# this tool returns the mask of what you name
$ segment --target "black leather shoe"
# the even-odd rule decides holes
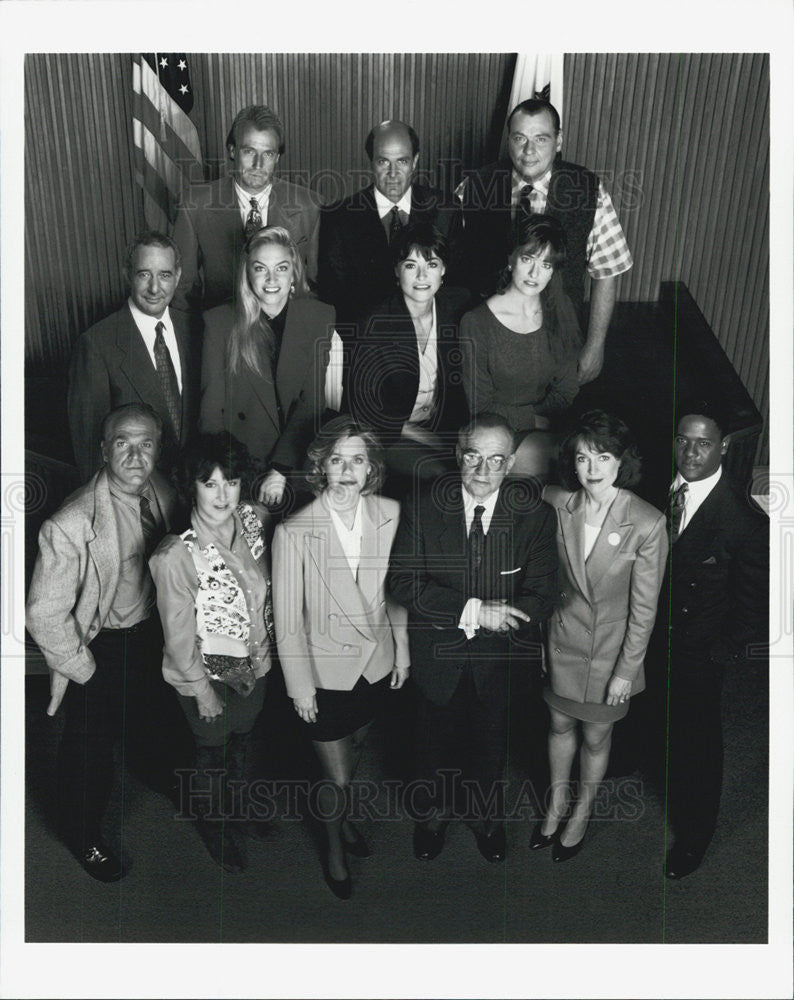
[[[576,845],[568,846],[563,845],[560,840],[560,832],[559,829],[555,835],[552,850],[552,858],[554,862],[564,862],[574,857],[581,849],[584,843],[586,832]]]
[[[353,829],[354,837],[353,841],[347,841],[342,835],[342,841],[344,849],[347,853],[359,858],[365,859],[372,857],[372,851],[362,835],[351,825],[351,829]]]
[[[99,881],[108,883],[118,881],[126,875],[126,871],[120,860],[101,842],[97,841],[80,852],[76,852],[76,856],[84,870],[92,877]]]
[[[229,873],[234,874],[241,872],[247,867],[246,859],[241,857],[237,845],[228,830],[224,831],[223,824],[219,821],[200,820],[197,824],[198,831],[213,861]]]
[[[504,862],[507,848],[506,841],[506,835],[503,827],[499,827],[488,834],[480,833],[475,830],[475,837],[480,854],[488,861],[492,863]]]
[[[546,835],[542,833],[542,829],[543,821],[539,821],[534,827],[531,834],[530,845],[530,850],[538,850],[549,846],[554,842],[557,832],[556,829],[552,834]]]
[[[440,854],[444,846],[446,829],[443,824],[435,831],[430,830],[426,825],[417,823],[414,828],[413,839],[414,858],[421,860],[432,860]]]
[[[330,873],[326,863],[323,870],[325,882],[336,897],[345,900],[350,899],[352,894],[352,883],[349,873],[345,878],[340,880],[333,877]]]
[[[678,845],[674,845],[668,854],[665,867],[665,874],[667,878],[676,880],[681,879],[693,873],[701,864],[703,857],[703,853],[687,849]]]

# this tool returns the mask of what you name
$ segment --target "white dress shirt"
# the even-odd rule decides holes
[[[374,188],[374,193],[376,205],[380,219],[382,220],[395,208],[395,203],[387,198],[376,188]],[[400,213],[408,217],[410,216],[411,208],[411,189],[410,185],[408,189],[396,205]]]
[[[431,326],[424,351],[419,352],[419,382],[416,399],[408,423],[423,424],[430,420],[435,410],[437,395],[437,378],[438,372],[436,306],[433,301]]]
[[[671,486],[671,493],[678,489],[683,483],[687,482],[688,488],[684,495],[684,505],[678,532],[679,538],[697,511],[720,480],[722,472],[721,464],[716,472],[702,480],[691,482],[687,480],[678,472]]]
[[[337,512],[329,504],[331,519],[354,579],[356,581],[361,556],[362,534],[362,505],[359,497],[352,528],[348,529]]]
[[[263,227],[267,225],[269,199],[272,188],[272,184],[270,184],[262,191],[255,195],[248,192],[238,185],[235,180],[234,185],[238,201],[238,205],[243,225],[245,225],[251,209],[251,199],[255,198],[261,218]]]
[[[132,317],[141,335],[153,365],[156,370],[154,350],[156,335],[156,325],[160,322],[164,324],[163,338],[173,364],[180,393],[182,392],[182,379],[181,362],[177,342],[168,307],[159,319],[149,316],[138,309],[130,298],[128,304]]]
[[[499,493],[498,489],[484,499],[478,499],[472,496],[464,487],[462,491],[467,538],[470,533],[473,520],[475,507],[479,505],[485,508],[482,514],[481,520],[484,535],[487,535],[490,525]],[[464,631],[467,639],[472,639],[479,626],[479,615],[482,602],[481,598],[470,598],[465,605],[462,612],[458,627]]]

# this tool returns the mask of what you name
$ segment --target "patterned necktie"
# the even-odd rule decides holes
[[[394,206],[390,213],[389,244],[391,247],[395,242],[404,227],[397,206]]]
[[[531,203],[531,196],[533,189],[532,184],[528,184],[521,189],[516,213],[515,224],[515,241],[517,245],[526,242],[527,225],[529,218],[533,215],[533,211]]]
[[[178,441],[181,434],[181,399],[174,366],[163,336],[164,326],[161,320],[155,326],[156,336],[154,346],[154,352],[157,376],[160,387],[166,402],[169,416]]]
[[[688,491],[688,483],[684,482],[671,494],[670,501],[670,515],[669,524],[670,538],[671,542],[675,542],[679,536],[681,523],[683,517],[686,500],[686,495]]]
[[[245,223],[244,235],[246,240],[250,239],[252,235],[258,231],[263,225],[261,216],[256,198],[251,197],[250,202],[251,207]]]
[[[485,509],[484,505],[475,505],[468,541],[468,552],[470,575],[471,596],[480,597],[480,576],[485,540],[482,518]]]
[[[141,495],[139,498],[140,512],[140,517],[144,540],[145,556],[148,558],[163,536],[163,530],[156,520],[152,512],[150,502],[146,496]]]

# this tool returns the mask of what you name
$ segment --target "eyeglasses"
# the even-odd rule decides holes
[[[511,145],[517,148],[522,148],[530,142],[539,148],[543,148],[552,142],[552,136],[540,135],[528,137],[520,133],[514,133],[509,135],[509,141]]]
[[[493,472],[502,470],[507,460],[506,456],[500,455],[492,455],[485,457],[478,452],[474,451],[467,451],[462,453],[463,464],[468,468],[478,468],[484,461],[488,470]]]

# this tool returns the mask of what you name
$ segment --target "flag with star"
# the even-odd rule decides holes
[[[201,150],[197,130],[189,115],[194,99],[187,54],[152,53],[133,56],[133,128],[136,177],[142,189],[144,214],[148,227],[168,233],[175,216],[175,206],[184,188],[194,181],[203,179]]]

